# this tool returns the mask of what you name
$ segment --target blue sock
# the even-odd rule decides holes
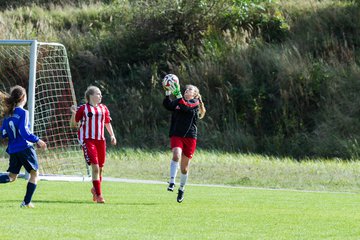
[[[6,183],[10,182],[10,179],[8,175],[4,174],[5,175],[0,175],[0,185],[2,183]]]
[[[35,191],[37,185],[33,183],[29,182],[28,181],[27,187],[26,194],[24,198],[24,200],[25,204],[29,204],[31,201],[33,195]]]

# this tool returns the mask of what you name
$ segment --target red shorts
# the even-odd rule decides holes
[[[100,166],[98,167],[103,167],[105,163],[106,155],[106,144],[105,140],[104,140],[85,139],[82,146],[84,154],[85,159],[88,165],[93,164],[97,164]]]
[[[190,159],[192,158],[196,148],[197,139],[193,138],[187,138],[175,136],[172,136],[170,139],[171,150],[172,149],[175,147],[178,147],[182,149],[183,154]]]

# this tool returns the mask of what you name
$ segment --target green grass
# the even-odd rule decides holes
[[[360,161],[347,161],[339,159],[310,159],[299,162],[293,159],[284,157],[283,158],[251,154],[227,153],[216,151],[207,151],[198,149],[195,153],[194,157],[191,162],[189,179],[189,183],[222,184],[236,186],[244,186],[309,190],[322,191],[335,191],[360,192],[360,183],[358,179],[360,175]],[[161,151],[148,151],[136,149],[122,149],[119,151],[109,151],[106,165],[105,166],[105,176],[109,176],[121,178],[142,179],[149,180],[168,181],[170,158],[171,160],[171,152],[168,148]]]
[[[20,209],[19,206],[25,190],[26,182],[21,179],[14,183],[0,185],[0,211],[6,223],[0,225],[0,239],[22,238],[32,232],[34,239],[247,239],[358,239],[360,232],[358,227],[360,202],[359,188],[360,162],[337,159],[313,159],[299,162],[292,159],[249,154],[240,154],[198,150],[191,163],[189,179],[184,202],[180,205],[176,201],[176,193],[167,193],[165,183],[168,179],[171,154],[169,149],[151,151],[123,148],[119,150],[109,149],[104,176],[133,179],[156,180],[165,184],[146,184],[103,182],[103,191],[107,203],[103,205],[91,203],[90,182],[54,182],[40,181],[34,200],[37,209]],[[7,166],[7,159],[4,155],[0,160],[0,168],[3,172]],[[220,184],[226,187],[199,186],[195,184]],[[273,190],[281,188],[286,190]]]
[[[90,182],[52,182],[40,181],[34,199],[35,209],[20,209],[19,205],[23,196],[26,183],[23,179],[13,183],[0,185],[0,210],[3,221],[0,227],[0,233],[1,239],[15,239],[27,237],[31,239],[188,239],[358,239],[360,232],[358,225],[360,218],[358,210],[360,207],[359,194],[319,192],[307,192],[276,190],[190,186],[187,187],[184,203],[180,204],[176,203],[176,193],[166,192],[166,184],[144,184],[103,182],[103,191],[107,201],[104,205],[91,203]]]
[[[360,161],[355,160],[349,161],[338,159],[310,159],[299,162],[290,158],[284,158],[250,154],[230,153],[226,153],[218,151],[207,151],[198,149],[195,153],[190,166],[189,183],[202,184],[216,184],[234,186],[277,188],[322,191],[351,192],[360,193],[360,183],[358,179],[360,175]],[[164,149],[155,151],[127,148],[120,148],[119,150],[109,149],[104,170],[104,177],[110,177],[149,180],[154,180],[164,182],[168,181],[171,155],[171,151],[164,146]],[[5,153],[0,153],[0,172],[6,171],[8,164],[8,157]],[[85,162],[81,164],[85,169]]]

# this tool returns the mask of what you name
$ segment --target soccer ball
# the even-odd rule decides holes
[[[164,78],[162,82],[162,87],[163,85],[164,90],[169,91],[170,91],[170,88],[175,82],[179,84],[179,80],[177,76],[173,74],[167,74]]]

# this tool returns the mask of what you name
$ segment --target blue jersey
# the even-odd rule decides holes
[[[16,107],[12,115],[5,118],[3,121],[0,131],[2,138],[8,138],[8,146],[6,151],[10,154],[22,151],[30,147],[40,138],[30,132],[29,114],[28,111],[20,107]]]

